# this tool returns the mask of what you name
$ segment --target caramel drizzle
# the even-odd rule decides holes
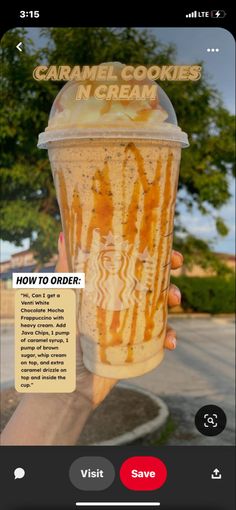
[[[95,173],[92,180],[93,202],[93,207],[92,214],[88,230],[86,244],[86,251],[89,252],[91,248],[93,232],[94,229],[99,228],[102,237],[103,236],[108,235],[109,231],[112,231],[112,221],[114,209],[112,195],[109,173],[109,167],[106,162],[102,171],[98,170]],[[107,328],[106,321],[106,310],[100,307],[97,307],[97,326],[99,334],[100,356],[102,362],[107,363],[106,352],[105,348],[108,344],[106,328]]]
[[[63,173],[58,171],[56,174],[59,182],[60,196],[60,206],[61,214],[63,225],[63,230],[65,234],[65,241],[66,249],[69,245],[69,254],[67,251],[67,257],[69,269],[70,273],[72,271],[71,250],[72,246],[73,238],[71,234],[71,215],[68,203],[67,189],[66,188],[65,179]]]
[[[127,220],[125,223],[125,181],[127,162],[127,156],[126,156],[122,165],[122,218],[123,234],[123,238],[129,240],[132,246],[134,242],[137,229],[136,224],[137,218],[138,206],[140,194],[140,183],[136,181],[134,185],[132,196],[127,213]],[[115,311],[114,310],[110,328],[110,332],[112,336],[112,340],[111,345],[122,344],[123,340],[123,335],[125,328],[129,312],[129,309],[126,309],[122,315],[122,322],[121,320],[120,311]],[[125,290],[125,286],[120,292],[119,297],[122,303],[123,294]],[[125,272],[125,276],[127,276],[127,266]],[[125,149],[125,153],[127,152]]]
[[[72,255],[74,258],[74,260],[76,260],[78,255],[79,247],[81,244],[82,222],[82,209],[78,191],[76,187],[75,188],[73,194],[72,204],[71,209],[71,219],[72,217],[71,226],[71,234],[72,242],[71,251]]]
[[[162,257],[165,241],[165,235],[167,234],[169,226],[169,214],[170,216],[169,202],[171,194],[171,174],[173,158],[173,154],[169,151],[168,156],[166,170],[166,178],[164,190],[164,199],[161,208],[162,209],[160,221],[160,237],[157,256],[157,262],[156,267],[155,274],[158,278],[161,272],[162,262]],[[159,305],[163,302],[163,295],[159,294],[158,280],[156,280],[154,286],[154,291],[152,304],[150,313],[147,318],[146,322],[145,337],[145,341],[151,340],[152,333],[154,326],[154,317]],[[164,304],[163,309],[165,317],[167,312],[165,309],[165,302]],[[167,249],[168,256],[170,256]],[[166,320],[164,317],[164,322]]]
[[[152,321],[152,316],[154,315],[151,299],[156,297],[155,296],[150,288],[146,293],[145,314],[145,318],[146,322],[145,327],[144,342],[149,338],[149,334],[152,335],[152,329],[154,326],[154,321]],[[155,179],[155,186],[156,200],[155,207],[157,208],[160,203],[160,184],[162,161],[161,152],[159,159],[157,162],[156,172]],[[153,236],[153,242],[148,244],[149,251],[153,257],[155,250],[155,243],[157,243],[156,234],[154,229]],[[154,228],[158,226],[157,209],[154,211],[152,211],[153,222]],[[154,280],[153,284],[155,289],[158,283]],[[156,278],[156,271],[153,277]],[[148,333],[148,331],[151,325],[151,329]],[[159,253],[157,256],[158,257]]]
[[[69,208],[68,199],[64,175],[62,172],[56,172],[57,177],[58,177],[60,193],[60,202],[61,214],[63,225],[63,229],[65,233],[66,249],[69,245],[69,254],[67,251],[67,256],[69,272],[72,272],[74,268],[74,261],[76,256],[77,256],[81,240],[82,222],[82,209],[79,196],[78,190],[75,188],[73,192],[73,196],[72,200],[71,211]],[[77,309],[78,311],[81,301],[81,290],[77,294]]]
[[[69,246],[69,251],[73,261],[77,253],[81,242],[82,222],[82,209],[78,191],[75,187],[73,194],[71,210],[69,208],[67,192],[66,188],[65,179],[63,173],[59,172],[58,174],[60,191],[60,199],[62,215],[64,227],[66,246]],[[71,266],[73,265],[69,256],[68,258]],[[77,245],[77,251],[75,254],[75,248]]]
[[[136,222],[137,224],[138,207],[140,196],[141,186],[139,181],[135,181],[134,185],[131,200],[128,208],[127,215],[127,220],[125,223],[125,198],[124,194],[125,186],[125,176],[127,164],[127,159],[128,145],[125,150],[126,157],[122,166],[122,187],[123,209],[122,219],[123,231],[123,238],[129,241],[131,245],[128,255],[130,256],[132,252],[135,239],[137,233],[137,229]],[[122,321],[120,324],[120,311],[114,311],[110,329],[112,336],[112,345],[121,344],[123,341],[123,333],[125,329],[126,323],[129,313],[129,309],[127,308],[123,314]],[[122,300],[122,295],[124,290],[123,288],[120,295],[120,299]],[[127,276],[127,267],[124,275]]]
[[[93,230],[99,228],[102,237],[103,236],[108,235],[109,231],[112,230],[112,221],[114,209],[113,204],[112,194],[109,173],[109,167],[106,162],[102,171],[98,170],[95,173],[92,180],[93,202],[93,207],[92,214],[90,222],[88,229],[86,245],[86,250],[90,251],[91,246],[92,242]]]
[[[131,201],[129,205],[127,223],[123,225],[123,237],[128,240],[131,245],[129,252],[129,256],[132,256],[132,253],[136,235],[137,235],[137,220],[139,205],[142,180],[136,180],[134,184],[132,196]],[[131,306],[132,314],[132,320],[129,341],[128,340],[126,362],[131,362],[133,358],[133,353],[131,344],[133,344],[135,338],[135,334],[137,321],[137,315],[138,305],[135,301],[134,307]],[[143,161],[142,157],[140,153],[133,143],[129,143],[125,149],[126,155],[129,151],[134,154],[138,169],[139,169],[139,161],[141,157],[141,165],[142,163],[141,173],[143,176]]]
[[[163,304],[163,325],[160,334],[160,337],[166,327],[167,319],[167,308],[168,294],[170,275],[170,267],[169,270],[165,271],[164,272],[161,285],[161,293],[158,301],[158,305]],[[177,173],[171,177],[176,179],[176,180],[173,192],[172,201],[171,199],[170,209],[168,229],[173,228],[174,217],[175,207],[176,194],[178,185]],[[169,234],[162,236],[167,240],[167,244],[166,255],[163,267],[170,266],[170,262],[168,262],[171,256],[171,251],[173,239],[173,231]],[[177,171],[174,167],[172,171]]]
[[[139,241],[139,252],[143,252],[147,247],[151,256],[155,251],[155,230],[157,223],[157,208],[160,203],[160,179],[162,163],[161,158],[157,161],[155,176],[153,182],[149,183],[145,174],[144,160],[140,152],[132,142],[125,149],[126,154],[131,151],[135,158],[139,179],[135,181],[131,201],[128,208],[127,221],[124,221],[125,212],[123,203],[123,237],[129,241],[131,247],[129,255],[131,256],[137,233],[137,219],[140,199],[141,187],[144,194],[144,202],[143,215],[141,221]],[[103,170],[97,170],[92,180],[93,206],[86,242],[86,252],[90,251],[92,242],[93,230],[99,228],[102,236],[107,235],[112,228],[112,221],[114,210],[108,164],[106,163]],[[78,192],[76,188],[74,190],[71,209],[71,214],[68,204],[68,200],[64,176],[59,172],[59,180],[61,204],[65,228],[66,244],[70,249],[71,256],[76,258],[75,247],[80,247],[82,228],[82,210]],[[155,274],[160,275],[162,255],[165,241],[165,237],[168,227],[172,223],[175,199],[174,193],[170,209],[169,202],[171,191],[171,173],[173,158],[173,154],[169,152],[167,162],[163,204],[160,221],[161,229],[161,236],[158,249],[157,262]],[[132,345],[135,340],[138,312],[138,303],[124,311],[121,324],[120,311],[114,311],[109,329],[112,339],[110,345],[122,344],[122,335],[129,312],[133,315],[128,345],[127,362],[131,362],[133,358],[133,352]],[[154,326],[154,316],[158,305],[163,301],[164,295],[159,295],[157,282],[155,282],[152,303],[151,298],[152,291],[147,292],[146,297],[145,312],[146,324],[144,341],[148,341],[151,337]],[[107,363],[106,348],[109,344],[107,336],[106,311],[97,306],[97,326],[99,333],[100,357],[102,362]],[[135,275],[140,282],[142,274],[143,265],[138,259],[136,263]],[[127,156],[122,167],[122,185],[124,191],[125,185],[125,173],[127,162]],[[168,244],[172,244],[172,238],[169,239]]]
[[[155,176],[153,182],[149,183],[146,177],[145,171],[144,160],[138,148],[132,143],[131,143],[126,146],[126,151],[131,151],[135,157],[139,181],[135,181],[135,186],[139,186],[140,191],[140,183],[141,183],[144,195],[144,200],[143,215],[141,221],[139,241],[139,252],[143,252],[147,247],[152,256],[155,248],[154,245],[157,208],[160,200],[160,183],[159,183],[161,172],[161,160],[157,161]],[[133,354],[132,345],[135,341],[136,330],[137,326],[138,308],[137,300],[133,307],[132,319],[130,335],[128,345],[128,351],[126,361],[130,363],[133,359]],[[137,209],[133,210],[136,205],[132,198],[130,208],[132,212],[130,220],[127,224],[125,234],[128,238],[132,237],[132,244],[134,241],[134,237],[136,233]],[[144,265],[137,261],[135,275],[140,282]],[[145,317],[149,320],[148,312],[150,304],[150,292],[147,292],[146,297]]]
[[[100,355],[100,359],[102,363],[108,363],[106,352],[107,342],[107,333],[106,314],[106,310],[100,307],[97,307],[97,326],[99,334],[99,342],[100,350],[99,348]]]

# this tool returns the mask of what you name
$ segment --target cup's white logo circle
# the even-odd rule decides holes
[[[93,238],[90,253],[86,253],[81,250],[79,251],[78,258],[76,265],[76,270],[84,271],[85,262],[87,264],[86,281],[84,292],[89,293],[93,303],[102,308],[109,310],[119,310],[126,309],[136,302],[153,286],[154,269],[154,261],[146,248],[141,254],[136,246],[132,245],[120,235],[114,235],[110,231],[107,236],[100,236],[99,229],[94,229],[93,234]],[[140,278],[136,277],[137,263],[140,269]]]

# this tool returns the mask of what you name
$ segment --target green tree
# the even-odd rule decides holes
[[[52,103],[62,84],[55,82],[37,82],[32,79],[32,72],[35,66],[41,63],[46,64],[91,65],[112,61],[118,61],[128,64],[173,64],[175,60],[175,48],[170,45],[164,45],[157,41],[149,31],[131,28],[120,29],[102,28],[54,28],[41,30],[44,43],[42,48],[36,50],[25,29],[14,29],[4,35],[1,46],[3,78],[0,135],[2,147],[1,166],[1,187],[2,191],[1,212],[2,223],[1,238],[20,245],[23,239],[29,238],[31,247],[35,252],[40,263],[44,262],[56,251],[56,242],[60,226],[60,219],[47,153],[37,149],[37,137],[45,128]],[[209,214],[214,217],[217,231],[222,235],[226,235],[228,230],[218,212],[230,197],[228,179],[235,171],[233,166],[234,156],[234,117],[224,108],[219,94],[208,82],[203,72],[202,80],[195,82],[163,82],[162,86],[170,96],[175,108],[181,127],[189,134],[191,149],[183,151],[179,187],[179,205],[182,201],[190,211],[195,204],[203,214]],[[204,253],[205,257],[199,255],[199,262],[211,265],[213,261],[208,245],[197,240],[192,236],[179,237],[181,227],[177,204],[176,244],[189,254],[193,253],[197,243],[199,253]],[[19,55],[14,49],[19,40],[23,41],[25,51]]]

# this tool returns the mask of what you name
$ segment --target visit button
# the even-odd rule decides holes
[[[167,476],[167,470],[165,464],[158,458],[151,456],[136,456],[128,458],[122,465],[120,471],[120,478],[123,485],[127,488],[134,491],[149,491],[158,489],[165,483]]]

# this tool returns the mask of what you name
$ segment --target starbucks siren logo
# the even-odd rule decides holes
[[[132,304],[139,301],[142,295],[148,291],[152,286],[154,274],[154,262],[147,249],[139,254],[137,244],[133,245],[119,235],[114,235],[111,231],[105,236],[100,236],[100,230],[94,228],[90,254],[80,250],[75,265],[75,271],[83,271],[85,267],[85,263],[87,264],[86,273],[86,282],[84,292],[89,293],[93,302],[99,307],[109,310],[120,310],[128,308]],[[141,281],[138,280],[136,273],[138,265],[140,269]]]

